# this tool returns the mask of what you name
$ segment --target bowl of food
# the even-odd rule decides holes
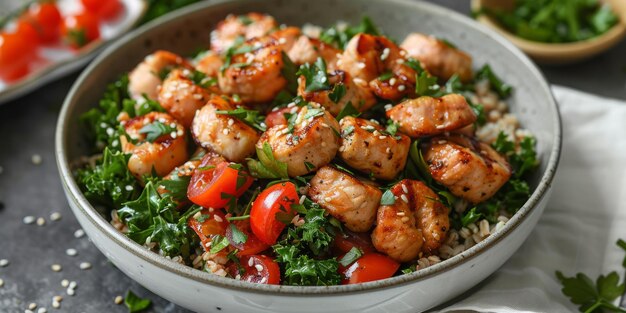
[[[431,4],[407,1],[246,1],[199,3],[142,27],[115,43],[86,69],[70,91],[60,114],[56,136],[57,163],[70,206],[93,243],[124,273],[164,298],[195,311],[310,312],[331,309],[336,312],[425,310],[451,299],[480,282],[502,265],[529,235],[546,205],[560,153],[561,126],[557,107],[548,86],[535,66],[516,48],[494,32],[465,17]]]
[[[472,10],[478,14],[477,20],[486,25],[493,28],[538,62],[544,64],[569,64],[591,58],[609,49],[623,40],[626,35],[626,4],[622,1],[617,0],[595,1],[570,1],[548,0],[544,1],[510,0],[503,1],[483,0],[471,0]]]

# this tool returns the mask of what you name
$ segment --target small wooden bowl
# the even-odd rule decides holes
[[[619,22],[609,30],[600,36],[581,41],[569,43],[544,43],[521,38],[510,32],[502,26],[493,18],[486,14],[482,14],[478,17],[478,21],[494,29],[539,63],[555,65],[570,64],[590,58],[609,49],[621,41],[626,35],[626,0],[604,0],[611,4],[612,8],[619,18]],[[501,10],[513,10],[515,0],[471,0],[472,11],[477,11],[483,8],[487,8]]]

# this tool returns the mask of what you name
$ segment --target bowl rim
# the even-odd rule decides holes
[[[107,238],[131,253],[154,266],[194,281],[220,287],[246,292],[277,295],[324,296],[351,294],[386,288],[398,287],[429,278],[437,274],[449,271],[465,263],[496,244],[516,229],[536,207],[546,194],[550,187],[556,171],[560,156],[562,140],[562,126],[558,107],[547,82],[536,66],[517,48],[496,32],[455,11],[433,4],[419,1],[401,0],[373,0],[388,5],[410,6],[413,10],[424,10],[441,15],[445,15],[491,38],[506,48],[528,68],[539,82],[543,93],[549,95],[546,100],[553,115],[552,121],[554,134],[552,140],[549,160],[539,183],[529,199],[507,223],[504,227],[469,249],[449,259],[415,272],[377,281],[351,285],[315,286],[294,286],[253,284],[201,271],[173,261],[149,250],[127,237],[112,226],[90,203],[83,194],[75,180],[66,153],[68,130],[66,120],[71,110],[78,104],[74,100],[82,84],[98,66],[112,52],[123,47],[138,36],[191,14],[196,11],[207,10],[220,5],[242,5],[256,0],[216,0],[216,1],[196,3],[160,18],[154,20],[127,34],[111,45],[86,68],[75,82],[65,99],[58,118],[55,139],[55,155],[60,177],[68,198],[85,218]]]

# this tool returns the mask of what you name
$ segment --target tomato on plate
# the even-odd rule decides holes
[[[255,200],[250,212],[250,221],[252,230],[259,239],[269,245],[274,244],[282,231],[287,225],[276,218],[276,213],[282,212],[292,214],[291,205],[298,202],[299,198],[294,184],[290,182],[285,182],[273,185],[261,192]]]
[[[29,63],[36,54],[36,44],[31,37],[37,35],[33,33],[34,30],[29,26],[25,24],[18,28],[19,32],[11,33],[0,33],[0,79],[7,81],[14,81],[28,74],[29,70]]]
[[[210,250],[210,245],[213,236],[218,235],[224,236],[229,225],[229,224],[224,215],[220,210],[211,210],[203,208],[200,212],[200,216],[198,218],[190,217],[187,222],[189,227],[194,230],[200,239],[206,252]]]
[[[284,114],[289,112],[293,109],[289,107],[285,107],[268,113],[265,119],[265,123],[268,129],[274,126],[279,125],[286,125],[288,122]]]
[[[37,30],[39,39],[42,43],[53,43],[58,41],[60,35],[59,30],[59,26],[61,25],[62,17],[60,12],[55,3],[51,1],[45,2],[35,2],[29,6],[28,11],[19,19],[33,23]]]
[[[81,2],[86,11],[98,16],[103,20],[109,20],[116,17],[121,11],[123,7],[121,2],[118,0],[81,0]]]
[[[188,198],[194,203],[203,207],[218,209],[226,206],[232,197],[239,197],[249,188],[253,181],[253,179],[247,172],[242,169],[237,169],[236,165],[223,161],[214,166],[210,159],[214,157],[208,153],[203,159],[199,167],[195,169],[190,181],[187,192]]]
[[[229,274],[233,277],[240,276],[240,280],[254,283],[279,285],[280,281],[280,269],[278,265],[271,257],[263,255],[251,255],[247,256],[242,256],[240,259],[241,271],[237,264],[231,265],[228,269]]]
[[[341,254],[344,254],[348,252],[354,247],[358,248],[365,253],[374,252],[375,250],[371,241],[371,236],[367,233],[360,233],[354,232],[344,229],[343,235],[342,233],[337,234],[333,241],[334,248]]]
[[[67,43],[73,48],[78,49],[99,38],[100,36],[98,18],[94,15],[84,11],[83,13],[66,17],[61,25],[61,33],[66,43]]]
[[[384,255],[377,253],[366,253],[346,268],[340,270],[344,277],[341,284],[353,284],[379,280],[391,277],[396,272],[401,264]]]
[[[242,220],[238,221],[233,221],[226,230],[226,236],[232,246],[238,249],[237,255],[240,256],[257,254],[269,248],[270,246],[262,241],[254,234],[250,228],[250,222],[247,220]],[[242,239],[241,236],[242,234],[246,238],[244,242],[238,241],[238,239]],[[237,229],[241,234],[236,234]]]

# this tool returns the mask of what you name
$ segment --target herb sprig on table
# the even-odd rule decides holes
[[[556,271],[556,276],[563,286],[562,291],[573,303],[579,305],[579,310],[584,313],[601,312],[605,310],[612,312],[621,312],[626,313],[626,309],[614,305],[612,302],[625,292],[626,284],[619,284],[621,280],[619,275],[614,271],[605,276],[600,274],[595,283],[584,273],[578,273],[573,277],[565,277],[560,271]],[[616,244],[626,252],[626,242],[620,238]],[[621,264],[626,270],[626,256]]]

